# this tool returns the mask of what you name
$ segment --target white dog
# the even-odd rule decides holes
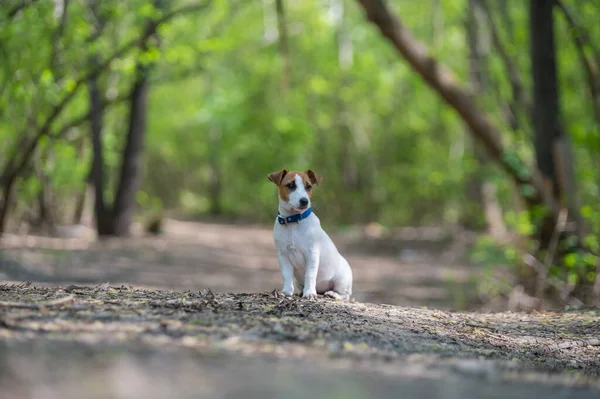
[[[284,170],[268,174],[268,179],[278,186],[279,198],[279,208],[278,215],[274,228],[274,240],[277,251],[278,260],[283,276],[283,288],[281,292],[286,295],[294,295],[294,282],[298,289],[303,291],[303,298],[315,299],[319,293],[338,299],[348,300],[352,292],[352,271],[346,259],[340,255],[335,245],[327,234],[321,227],[319,218],[312,212],[311,203],[312,185],[318,185],[323,178],[310,170],[302,172]]]

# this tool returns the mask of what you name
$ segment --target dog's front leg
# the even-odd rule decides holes
[[[282,254],[278,252],[278,260],[281,270],[283,278],[283,287],[281,293],[287,295],[292,296],[294,292],[293,277],[293,266],[287,257]]]
[[[317,296],[316,287],[316,283],[318,271],[320,254],[319,250],[313,248],[306,256],[306,264],[305,279],[303,293],[303,298],[311,299],[315,299]]]

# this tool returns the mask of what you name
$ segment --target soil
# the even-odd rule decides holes
[[[60,250],[39,243],[28,247],[4,244],[2,270],[9,278],[36,277],[40,283],[8,283],[0,286],[0,388],[3,398],[231,398],[306,397],[501,398],[597,398],[600,394],[600,308],[545,312],[513,313],[457,312],[425,307],[428,295],[403,296],[397,293],[412,285],[415,291],[428,288],[424,273],[435,280],[435,259],[350,252],[348,256],[356,272],[357,293],[367,286],[395,305],[357,301],[344,302],[322,297],[312,301],[282,296],[276,289],[281,280],[272,258],[268,229],[190,223],[188,235],[180,224],[179,234],[153,239],[132,239],[68,249],[64,241]],[[440,299],[453,297],[440,278]],[[437,268],[459,268],[463,267],[447,261]],[[393,278],[402,285],[397,291],[388,280]],[[170,289],[140,288],[161,285]],[[350,237],[336,239],[352,244]],[[255,287],[269,287],[249,294]],[[219,291],[202,288],[215,285]],[[434,296],[430,307],[440,300]],[[90,284],[94,278],[103,283]]]

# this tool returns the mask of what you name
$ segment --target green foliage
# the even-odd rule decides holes
[[[145,175],[139,202],[143,208],[160,206],[195,216],[211,211],[216,200],[222,213],[270,223],[275,211],[275,189],[265,176],[274,169],[314,169],[325,177],[314,198],[322,219],[328,223],[362,223],[376,220],[386,225],[457,223],[472,208],[465,199],[465,183],[482,169],[474,156],[462,122],[395,52],[352,1],[345,1],[345,24],[352,38],[352,67],[341,69],[337,54],[341,26],[329,11],[329,3],[320,0],[286,1],[286,22],[290,62],[289,90],[282,91],[281,77],[284,66],[279,43],[270,33],[278,30],[273,2],[215,1],[199,12],[183,13],[158,27],[159,40],[149,42],[147,50],[130,49],[114,59],[98,78],[106,102],[127,96],[138,62],[154,64],[149,102],[148,134],[145,146]],[[93,58],[102,62],[142,33],[148,20],[197,1],[172,1],[161,11],[148,0],[100,2],[94,18],[85,0],[70,0],[64,26],[51,1],[36,2],[11,19],[0,11],[0,168],[15,157],[54,111],[54,107],[75,89],[75,95],[51,126],[50,137],[89,110],[87,84],[75,85],[91,69]],[[557,17],[562,109],[565,129],[572,136],[584,216],[597,232],[600,224],[599,187],[600,141],[578,55],[564,21]],[[403,0],[392,5],[413,33],[465,83],[469,76],[468,50],[464,22],[467,0],[441,1],[442,31],[434,38],[432,10],[418,2]],[[91,157],[88,125],[82,122],[58,138],[41,142],[35,155],[50,178],[57,199],[70,199],[83,188]],[[516,131],[511,131],[504,112],[513,95],[502,57],[491,47],[489,57],[489,88],[478,101],[503,129],[507,150],[503,162],[526,178],[533,158],[530,124],[525,123]],[[526,90],[531,88],[528,60],[529,39],[527,2],[510,2],[507,9],[511,24],[507,26],[496,4],[492,8],[504,48],[517,65]],[[115,190],[128,112],[126,104],[110,104],[104,115],[103,140],[109,195]],[[515,212],[513,190],[498,167],[486,167],[482,177],[495,183],[508,226],[523,235],[532,233],[541,215]],[[589,34],[591,43],[600,43],[600,29],[587,2],[567,2]],[[19,187],[19,200],[31,204],[36,200],[35,174],[30,170]],[[532,186],[518,187],[523,195],[531,195]]]
[[[507,266],[513,265],[518,261],[517,256],[517,251],[513,245],[499,245],[493,238],[485,236],[480,236],[470,251],[469,257],[472,262],[482,265],[487,266],[491,265],[496,266],[500,265]]]

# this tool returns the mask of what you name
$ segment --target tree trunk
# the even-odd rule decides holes
[[[471,148],[478,167],[471,175],[467,184],[467,190],[468,208],[466,217],[467,227],[474,228],[480,227],[480,215],[484,216],[485,225],[489,233],[498,238],[502,238],[506,233],[506,228],[503,220],[501,207],[497,199],[495,185],[485,179],[488,160],[484,151],[471,139]],[[469,60],[470,80],[475,95],[480,96],[489,88],[488,60],[491,44],[491,33],[486,22],[484,0],[468,0],[467,36],[469,48]]]
[[[34,163],[35,176],[40,182],[41,187],[38,196],[38,217],[36,223],[39,228],[53,234],[56,222],[52,207],[52,195],[50,177],[44,172],[44,168],[42,154],[38,154],[37,159]]]
[[[98,75],[92,75],[88,81],[89,99],[89,112],[92,148],[93,155],[89,178],[94,189],[94,213],[97,233],[99,237],[112,235],[114,231],[111,212],[104,198],[105,180],[104,155],[102,140],[104,109]],[[98,8],[99,4],[98,0],[92,0],[89,10],[93,21],[92,25],[94,30],[93,35],[95,40],[100,36],[104,26],[105,20],[102,14]],[[99,65],[99,60],[97,55],[93,55],[91,59],[91,64],[94,69]]]
[[[94,77],[88,82],[90,101],[90,123],[93,155],[90,176],[94,189],[94,212],[98,236],[105,236],[113,234],[114,228],[110,211],[107,207],[104,197],[104,191],[105,185],[103,148],[102,141],[103,109],[100,91],[98,87],[98,79]]]
[[[0,236],[4,233],[6,229],[6,225],[8,210],[10,203],[12,199],[13,191],[13,187],[16,180],[16,176],[0,176],[0,181],[2,188],[2,196],[0,199]]]
[[[569,214],[571,221],[579,221],[577,203],[572,164],[572,156],[568,136],[565,135],[560,122],[560,112],[553,18],[554,0],[530,0],[531,65],[533,80],[533,113],[534,139],[537,165],[557,204],[564,199],[570,205]],[[541,247],[546,248],[556,224],[553,218],[546,218],[539,232]]]
[[[559,209],[554,199],[548,192],[542,178],[536,169],[527,170],[523,161],[514,153],[507,153],[503,147],[500,130],[495,126],[487,113],[478,106],[476,97],[469,91],[460,85],[450,70],[428,54],[428,50],[422,43],[418,41],[396,16],[390,13],[386,4],[383,0],[357,0],[366,12],[367,18],[376,25],[384,36],[392,43],[397,50],[421,76],[460,116],[469,127],[469,131],[480,145],[486,150],[491,160],[499,164],[518,187],[522,188],[521,193],[529,208],[540,205],[548,207],[557,218]]]
[[[338,107],[337,114],[339,134],[341,141],[339,158],[342,163],[342,179],[346,188],[352,190],[358,190],[358,184],[359,172],[357,168],[357,158],[355,140],[350,120],[350,116],[346,102],[341,95],[338,98]],[[351,34],[348,28],[344,0],[332,0],[330,3],[330,12],[335,18],[337,27],[336,33],[338,56],[338,63],[340,78],[339,92],[351,84],[351,78],[350,74],[353,66],[353,44]],[[348,201],[345,205],[341,206],[346,210],[340,215],[343,222],[351,222],[352,213],[354,214],[352,201]]]
[[[530,0],[531,63],[533,80],[533,91],[534,107],[533,111],[534,133],[534,139],[537,165],[543,176],[550,185],[555,198],[559,199],[560,191],[553,155],[555,142],[562,136],[562,130],[559,120],[559,114],[557,76],[555,53],[553,21],[553,0]]]
[[[86,183],[83,189],[77,195],[75,201],[75,207],[73,215],[72,224],[83,224],[83,216],[86,204],[87,195],[88,191],[89,183],[86,179]]]
[[[90,167],[90,171],[87,175],[83,186],[79,193],[76,194],[73,216],[72,221],[73,224],[81,224],[86,203],[88,191],[91,185],[93,189],[93,183],[91,171],[91,165]],[[85,141],[81,140],[78,144],[77,150],[79,158],[83,158],[83,155],[85,147]],[[90,106],[90,112],[92,109]]]
[[[149,86],[148,77],[148,67],[138,64],[137,71],[137,76],[131,92],[129,120],[125,149],[122,155],[122,163],[120,171],[120,178],[113,209],[114,236],[127,236],[130,232],[130,227],[136,204],[136,195],[141,183],[141,172],[143,148],[146,132],[147,106],[147,98]]]
[[[281,88],[283,93],[287,92],[289,88],[290,74],[290,62],[288,38],[286,17],[284,5],[284,0],[275,0],[276,5],[277,21],[279,36],[280,55],[282,64],[281,73]]]
[[[467,21],[466,26],[467,40],[469,51],[469,67],[470,81],[473,92],[477,95],[481,95],[487,86],[487,60],[489,49],[486,45],[487,38],[484,38],[487,34],[485,27],[482,23],[481,18],[481,5],[479,0],[469,0],[467,4]],[[485,183],[483,174],[486,162],[485,156],[472,137],[470,143],[470,149],[477,166],[475,170],[467,177],[466,188],[467,205],[462,223],[469,229],[480,230],[489,221],[484,213],[486,208],[483,195],[483,187]]]
[[[506,118],[511,128],[515,132],[519,132],[522,127],[521,118],[524,114],[529,118],[531,102],[527,95],[516,63],[513,57],[511,57],[502,44],[496,24],[492,14],[492,10],[487,0],[482,0],[481,4],[484,6],[491,32],[494,45],[502,60],[511,85],[512,97],[508,105]],[[498,0],[500,18],[502,22],[503,28],[507,36],[507,40],[511,43],[515,42],[514,24],[509,11],[508,0]]]
[[[143,149],[146,134],[147,114],[147,102],[150,83],[149,76],[152,64],[144,64],[138,61],[136,67],[136,77],[131,91],[128,128],[125,146],[122,157],[119,181],[112,211],[113,235],[118,236],[129,236],[130,228],[137,203],[137,192],[141,184],[142,176],[141,172]],[[141,51],[148,51],[148,39],[153,37],[157,39],[156,30],[157,24],[149,20],[146,27],[146,39],[141,42],[139,47]],[[162,8],[165,4],[164,0],[154,0],[153,7]]]
[[[210,209],[211,215],[216,216],[222,214],[222,175],[220,162],[221,152],[220,153],[222,138],[222,131],[220,126],[212,127],[211,126],[209,148],[210,148],[209,163],[210,172],[209,181]]]

